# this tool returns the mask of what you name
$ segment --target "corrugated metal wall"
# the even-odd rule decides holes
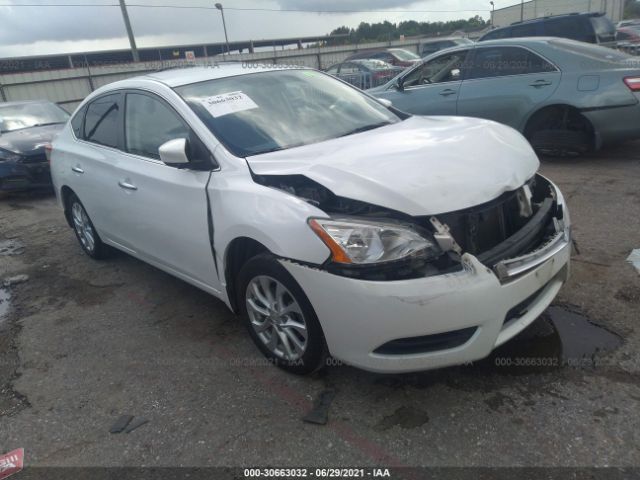
[[[571,13],[596,12],[605,12],[612,21],[617,22],[622,19],[624,0],[532,0],[524,3],[524,19],[527,20],[541,17]],[[521,12],[522,6],[519,4],[513,6],[494,11],[494,25],[497,27],[506,26],[521,20]]]
[[[69,111],[73,111],[82,100],[95,89],[112,82],[167,68],[188,64],[185,60],[171,61],[131,63],[98,67],[94,66],[60,70],[48,70],[26,73],[0,74],[0,101],[12,101],[45,99],[56,102]],[[419,40],[400,41],[344,46],[297,50],[277,50],[266,52],[229,55],[226,59],[251,63],[258,62],[296,65],[323,69],[340,62],[358,50],[395,46],[405,48],[414,52],[418,51]],[[198,59],[198,63],[213,63],[222,61],[223,57],[218,56],[205,59]]]

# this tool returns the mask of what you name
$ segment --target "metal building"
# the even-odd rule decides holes
[[[500,9],[496,9],[492,14],[492,19],[495,27],[507,26],[515,22],[549,16],[573,13],[596,12],[604,12],[614,23],[622,20],[624,9],[624,0],[533,0]]]

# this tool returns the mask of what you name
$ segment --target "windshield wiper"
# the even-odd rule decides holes
[[[349,132],[342,135],[340,135],[340,137],[344,137],[363,132],[375,129],[392,124],[391,122],[379,122],[381,123],[373,124],[357,128]]]

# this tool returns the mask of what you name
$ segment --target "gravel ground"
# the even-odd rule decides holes
[[[0,199],[0,280],[27,274],[0,295],[0,453],[23,447],[30,466],[352,466],[356,465],[437,466],[640,466],[640,276],[625,260],[640,241],[640,143],[633,143],[579,159],[544,160],[542,171],[560,185],[569,201],[578,249],[572,265],[572,277],[550,310],[529,329],[488,359],[475,365],[410,375],[375,375],[344,366],[333,366],[317,376],[298,378],[265,364],[242,327],[222,303],[200,291],[122,253],[107,262],[94,262],[83,254],[51,195],[21,195]],[[301,420],[325,390],[335,391],[327,425],[311,425]],[[109,434],[110,425],[123,413],[150,421],[129,434]],[[536,360],[527,367],[504,366],[504,359],[525,358]]]

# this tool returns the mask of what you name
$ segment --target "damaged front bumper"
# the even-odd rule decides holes
[[[321,323],[330,352],[336,358],[356,367],[377,372],[396,373],[425,370],[472,362],[486,357],[497,347],[518,334],[538,318],[553,300],[569,276],[571,240],[569,215],[560,192],[554,187],[557,193],[556,203],[562,207],[564,220],[553,219],[556,232],[541,245],[527,254],[493,263],[482,262],[478,256],[466,253],[460,258],[464,269],[453,273],[399,281],[372,281],[349,278],[285,260],[280,261],[305,291]]]

